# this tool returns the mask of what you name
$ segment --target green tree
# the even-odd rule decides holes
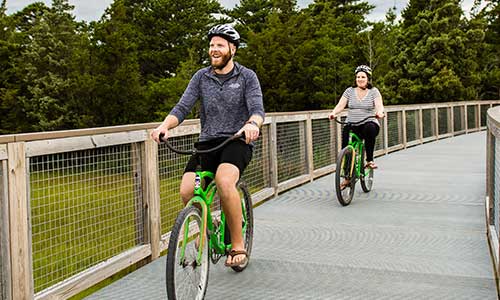
[[[68,102],[77,96],[72,88],[74,65],[74,54],[79,45],[76,33],[77,26],[71,13],[73,7],[65,0],[54,0],[50,9],[39,3],[28,7],[16,16],[19,21],[18,29],[24,30],[20,55],[14,60],[17,70],[21,74],[22,90],[19,99],[25,112],[32,125],[30,129],[34,131],[64,129],[71,127],[71,113],[68,106]]]
[[[19,56],[20,52],[20,44],[16,41],[19,35],[15,28],[14,18],[6,15],[6,1],[3,0],[0,9],[0,113],[2,117],[0,119],[0,134],[4,134],[17,132],[25,130],[29,128],[26,118],[21,105],[18,100],[19,91],[21,87],[19,83],[20,79],[18,76],[20,72],[16,72],[14,58]]]
[[[472,24],[480,24],[484,26],[485,30],[485,45],[483,51],[480,52],[480,65],[481,87],[479,93],[479,99],[500,99],[500,3],[497,1],[487,1],[487,5],[472,19]],[[476,5],[480,5],[481,1],[476,1]]]
[[[367,27],[363,17],[373,8],[367,2],[326,0],[318,0],[305,9],[296,11],[296,1],[273,1],[273,8],[267,19],[267,25],[263,31],[249,36],[247,48],[243,49],[240,59],[243,63],[257,71],[264,93],[266,110],[271,111],[287,111],[324,108],[333,106],[346,87],[352,83],[353,76],[352,71],[355,66],[356,49],[354,42],[357,32]]]
[[[396,41],[400,28],[399,24],[396,24],[396,19],[395,8],[392,8],[387,12],[385,21],[377,22],[372,23],[370,30],[361,31],[357,36],[355,42],[359,54],[357,64],[367,64],[372,68],[373,72],[372,80],[375,86],[379,88],[386,104],[393,103],[394,94],[390,87],[385,88],[384,75],[392,70],[389,64],[390,59],[397,54]]]
[[[477,89],[475,88],[479,83],[477,57],[481,45],[482,35],[481,31],[477,29],[469,29],[465,20],[458,0],[433,0],[429,1],[417,0],[410,0],[408,7],[402,12],[403,22],[397,44],[397,55],[392,58],[390,63],[392,71],[388,72],[384,79],[386,86],[391,86],[395,98],[398,102],[413,103],[420,101],[432,102],[437,101],[452,101],[476,98]]]
[[[242,42],[246,42],[248,34],[253,33],[253,34],[262,32],[267,25],[267,20],[273,9],[273,0],[242,0],[232,9],[224,11],[228,16],[232,18],[237,22],[236,27],[242,38]]]

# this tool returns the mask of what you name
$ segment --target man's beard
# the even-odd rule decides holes
[[[232,57],[233,56],[229,53],[225,53],[227,54],[223,54],[218,58],[222,60],[221,61],[217,63],[215,63],[213,57],[211,57],[211,66],[215,69],[217,69],[222,70],[228,63]]]

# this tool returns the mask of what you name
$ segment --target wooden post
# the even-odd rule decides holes
[[[7,161],[3,159],[0,163],[0,213],[0,260],[1,258],[0,267],[0,299],[12,299],[11,290],[11,267],[10,269],[11,262],[9,234],[9,207],[8,198]]]
[[[143,167],[143,171],[145,183],[146,196],[145,203],[147,206],[147,222],[149,242],[151,246],[151,260],[154,260],[160,256],[161,223],[160,208],[159,172],[158,159],[158,144],[152,139],[148,138],[145,142],[145,155]]]
[[[30,299],[34,298],[33,278],[30,237],[30,229],[28,195],[26,151],[25,143],[9,143],[7,149],[8,155],[9,209],[10,231],[10,240],[12,293],[12,299]]]
[[[469,125],[468,127],[468,110],[467,112],[468,107],[467,104],[464,104],[464,123],[465,133],[467,134],[469,130],[468,129]]]
[[[388,136],[388,113],[387,115],[383,120],[383,141],[384,153],[387,155],[389,153],[388,148],[389,148],[388,143],[389,145],[388,141],[389,137]]]
[[[306,147],[307,163],[307,167],[310,178],[311,183],[312,182],[314,178],[314,167],[313,146],[313,135],[311,113],[309,113],[307,117],[306,123],[305,138]]]
[[[301,175],[305,175],[304,172],[308,172],[307,150],[306,137],[307,136],[306,131],[306,122],[302,121],[298,121],[299,131],[299,136],[298,140],[299,144],[299,152],[300,150],[299,156],[301,160],[302,165],[301,168]]]
[[[401,120],[402,136],[402,143],[404,148],[407,148],[407,134],[406,117],[406,111],[403,107]]]
[[[271,175],[270,156],[268,155],[270,152],[271,147],[270,142],[271,144],[270,137],[270,125],[265,125],[267,126],[262,126],[261,131],[261,141],[262,147],[261,145],[262,161],[262,178],[264,178],[265,187],[270,187],[271,183]],[[265,159],[267,154],[267,159]]]
[[[134,204],[135,225],[136,245],[140,245],[144,244],[147,236],[147,230],[145,224],[146,220],[145,216],[144,203],[145,195],[144,197],[145,186],[143,178],[144,177],[144,173],[142,169],[143,163],[141,147],[141,143],[132,143],[131,146],[131,159],[130,157],[131,171],[133,176],[134,184],[134,194],[135,206]]]
[[[434,123],[434,129],[435,139],[438,140],[439,138],[439,111],[437,105],[434,109],[434,120],[433,125]]]
[[[422,145],[423,141],[423,110],[420,108],[418,111],[418,122],[419,136],[420,142]]]
[[[270,132],[269,136],[271,148],[270,146],[270,164],[271,182],[271,186],[274,190],[274,195],[277,196],[278,194],[278,178],[277,145],[277,127],[276,118],[272,116],[270,126]]]

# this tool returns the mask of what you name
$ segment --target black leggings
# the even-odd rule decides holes
[[[367,122],[358,126],[350,126],[348,125],[344,126],[342,134],[342,148],[346,147],[349,141],[349,132],[352,131],[361,138],[365,140],[366,156],[366,161],[373,161],[373,156],[375,145],[376,138],[379,132],[380,128],[376,123],[372,122]]]

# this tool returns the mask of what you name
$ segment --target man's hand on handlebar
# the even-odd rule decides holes
[[[244,133],[245,141],[247,144],[258,139],[260,133],[260,129],[255,125],[251,123],[247,123],[234,135],[238,136]]]
[[[156,128],[151,132],[151,137],[154,141],[158,143],[158,144],[162,142],[162,140],[166,140],[168,137],[168,129],[166,129],[161,126],[160,126]],[[161,134],[161,139],[160,137]]]

